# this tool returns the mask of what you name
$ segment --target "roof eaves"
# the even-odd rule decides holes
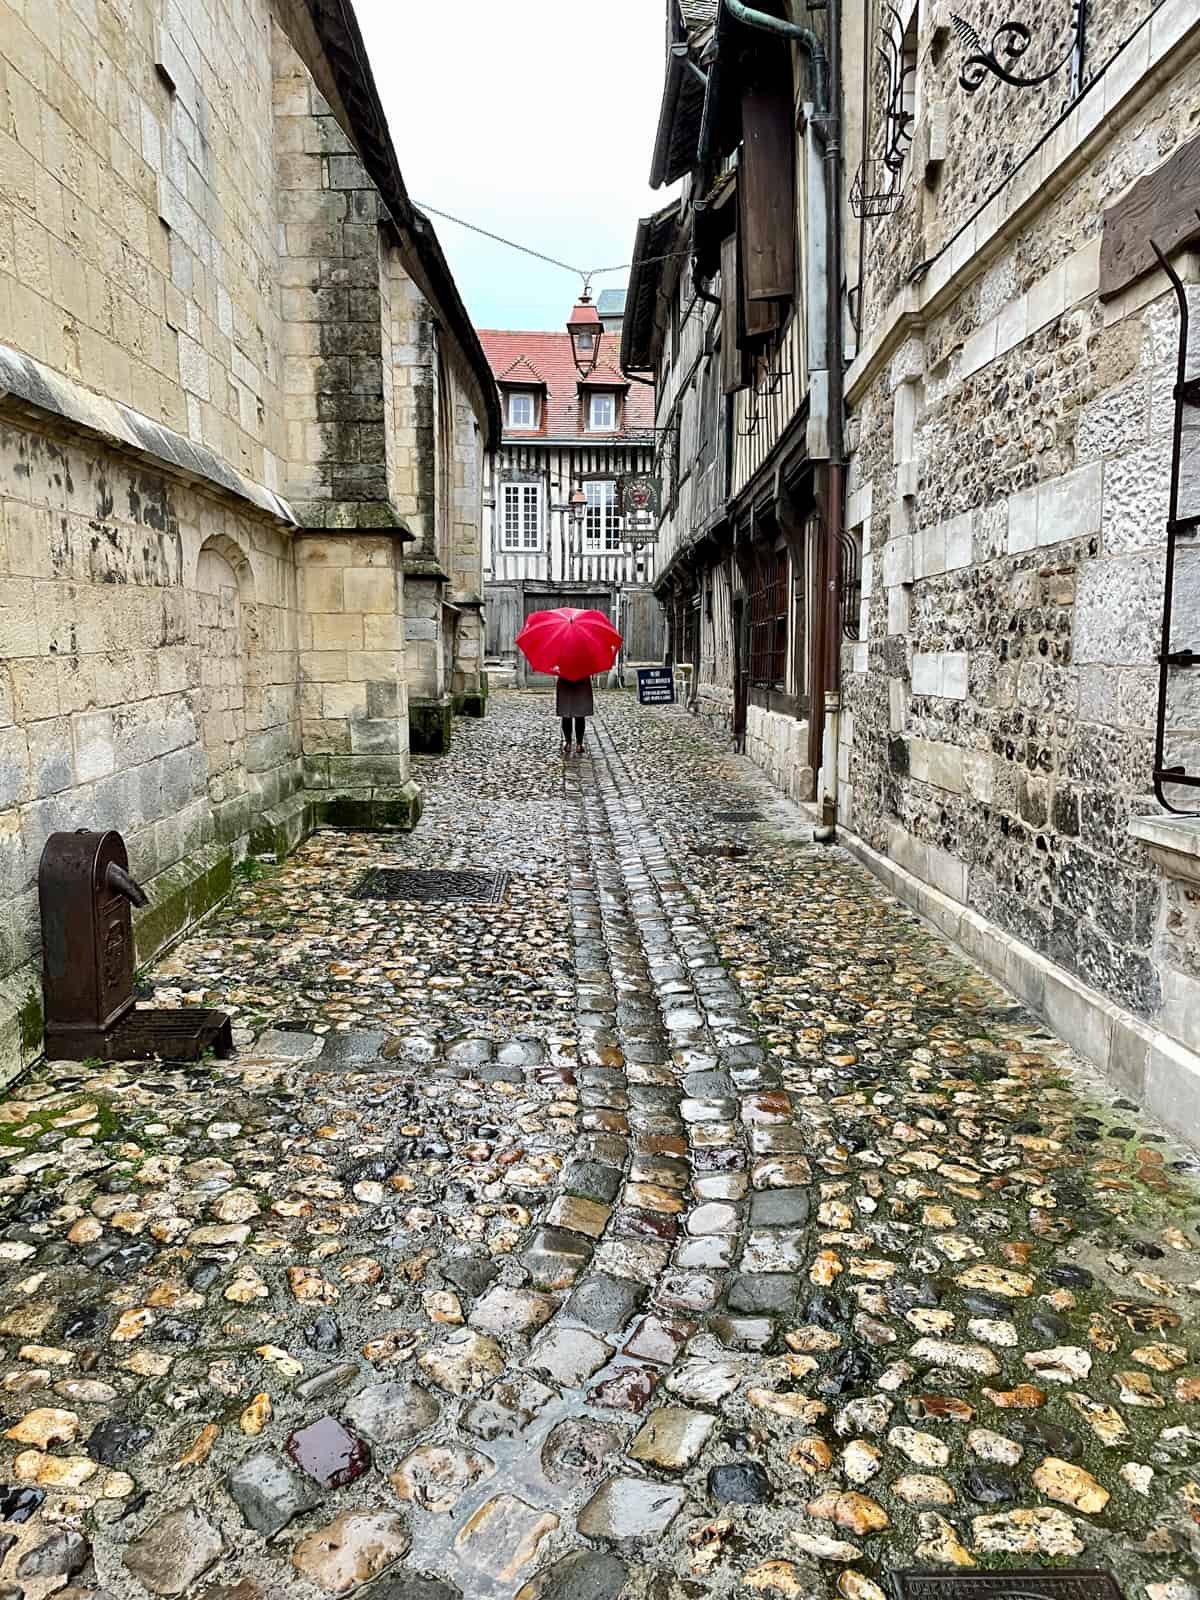
[[[657,295],[663,272],[662,256],[672,243],[679,217],[680,203],[677,199],[651,216],[639,220],[630,275],[625,319],[623,324],[620,364],[622,371],[647,371],[652,364],[651,351]]]

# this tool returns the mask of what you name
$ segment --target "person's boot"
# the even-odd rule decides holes
[[[576,746],[576,756],[582,757],[585,753],[585,747],[583,743],[578,743]]]

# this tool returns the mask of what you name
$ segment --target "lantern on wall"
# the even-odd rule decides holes
[[[597,308],[591,299],[589,290],[585,288],[573,310],[567,324],[567,328],[571,341],[574,363],[581,378],[587,378],[593,373],[597,364],[604,329]]]

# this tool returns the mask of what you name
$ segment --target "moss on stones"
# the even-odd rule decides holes
[[[44,1035],[44,1011],[42,995],[36,988],[31,988],[17,1015],[21,1050],[23,1054],[32,1054],[40,1048]]]
[[[488,676],[483,672],[478,690],[465,692],[455,696],[454,709],[456,715],[482,719],[486,715],[489,693]]]
[[[423,754],[446,754],[451,747],[454,707],[450,700],[419,700],[409,698],[409,736],[410,748],[413,752]]]

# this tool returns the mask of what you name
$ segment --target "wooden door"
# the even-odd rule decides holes
[[[657,664],[663,661],[665,640],[665,615],[662,607],[650,590],[626,590],[623,599],[622,629],[624,636],[624,654],[626,663]]]
[[[745,753],[749,687],[749,657],[748,616],[744,595],[738,595],[732,602],[734,693],[733,726],[732,732],[735,750]]]
[[[512,658],[516,651],[516,637],[524,620],[519,588],[514,585],[488,583],[485,596],[486,655],[492,658]]]
[[[580,592],[548,591],[531,591],[527,589],[524,596],[523,622],[536,612],[565,607],[581,610],[596,610],[611,618],[612,612],[612,597],[609,591]],[[545,690],[553,688],[556,681],[552,675],[532,672],[522,655],[520,658],[524,687]]]

